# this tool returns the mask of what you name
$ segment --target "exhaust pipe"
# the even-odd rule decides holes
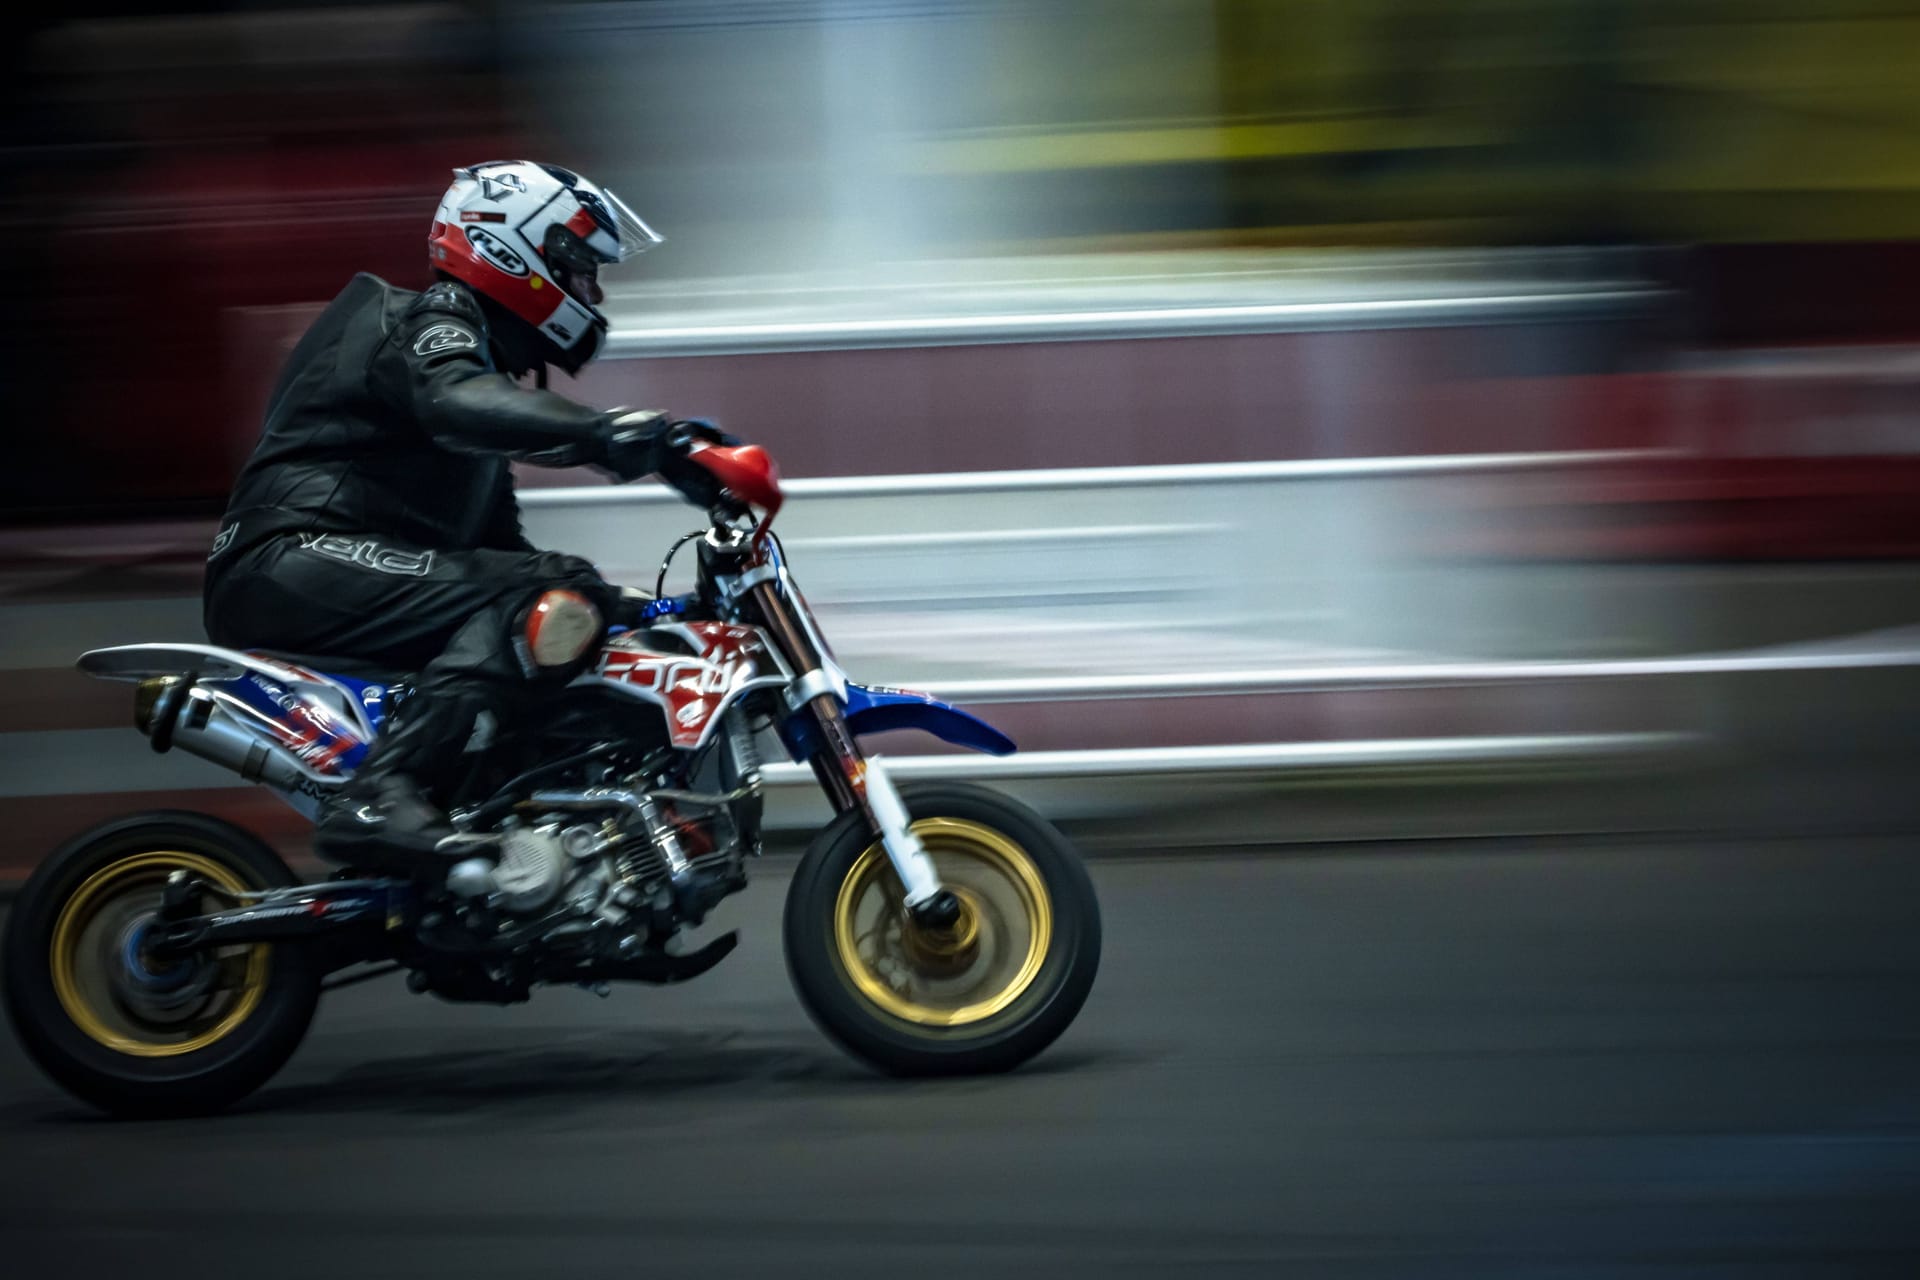
[[[135,726],[148,737],[155,752],[166,752],[175,746],[234,771],[247,780],[283,790],[309,789],[317,783],[287,750],[264,741],[240,723],[208,693],[180,676],[143,679],[135,689]]]

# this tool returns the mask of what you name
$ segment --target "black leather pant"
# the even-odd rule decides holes
[[[204,620],[211,641],[229,648],[278,650],[312,657],[339,656],[395,672],[417,672],[413,693],[396,712],[360,767],[353,790],[363,792],[379,776],[403,773],[441,804],[480,713],[490,712],[499,730],[510,728],[536,695],[573,675],[576,669],[542,670],[523,660],[512,643],[528,606],[547,589],[572,588],[595,602],[604,617],[612,617],[618,596],[586,560],[558,553],[412,548],[377,535],[286,534],[209,564]]]

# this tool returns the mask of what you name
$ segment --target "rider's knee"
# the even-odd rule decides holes
[[[558,679],[577,673],[598,647],[605,634],[605,621],[600,607],[584,593],[566,586],[542,590],[517,613],[511,629],[511,641],[523,675],[530,679]]]

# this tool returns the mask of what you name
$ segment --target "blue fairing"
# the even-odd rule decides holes
[[[921,729],[949,743],[994,755],[1007,755],[1017,750],[1013,741],[993,726],[968,713],[922,693],[847,684],[847,724],[855,736],[904,729]]]
[[[360,741],[357,728],[342,723],[336,732],[311,726],[312,722],[296,718],[294,710],[302,700],[276,681],[256,672],[249,672],[238,677],[218,682],[218,687],[268,720],[284,725],[299,740],[319,748],[338,744],[344,748],[326,754],[329,764],[322,767],[325,772],[352,772],[363,760],[368,749],[367,744]]]
[[[374,730],[378,732],[382,727],[391,703],[403,690],[396,687],[337,674],[329,677],[344,687],[358,700],[365,711]]]

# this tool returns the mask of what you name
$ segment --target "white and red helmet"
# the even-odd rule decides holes
[[[602,300],[596,277],[599,267],[623,262],[661,242],[661,238],[618,197],[563,167],[528,161],[495,161],[455,170],[455,180],[441,201],[429,238],[430,267],[464,283],[533,330],[538,336],[541,357],[572,374],[597,354],[609,324],[596,305]]]

